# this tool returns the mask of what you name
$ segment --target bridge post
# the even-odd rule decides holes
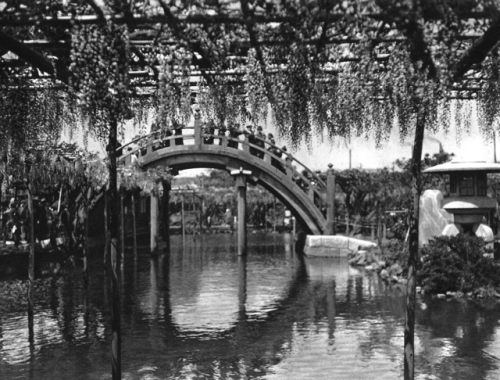
[[[199,109],[196,109],[194,117],[194,128],[195,146],[200,147],[202,143],[202,135],[201,118],[201,114]]]
[[[245,256],[247,253],[247,245],[246,222],[246,184],[247,176],[253,174],[248,170],[243,170],[240,166],[240,170],[231,170],[231,175],[235,177],[236,185],[237,189],[238,207],[238,256]]]
[[[324,233],[331,235],[336,235],[335,216],[335,176],[332,164],[328,164],[329,169],[327,171],[327,231]]]
[[[151,253],[155,253],[158,248],[158,238],[159,234],[158,221],[159,221],[158,214],[158,195],[153,192],[152,191],[150,199],[150,219],[151,217],[150,226],[150,245]]]
[[[146,154],[149,154],[153,152],[154,142],[154,136],[153,134],[149,136],[147,141]]]

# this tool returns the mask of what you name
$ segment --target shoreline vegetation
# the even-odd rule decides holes
[[[487,247],[484,240],[474,236],[461,234],[452,237],[442,236],[437,237],[422,248],[417,273],[417,293],[439,298],[474,299],[495,300],[500,303],[500,262],[494,261],[492,249]],[[408,250],[403,241],[394,239],[381,246],[355,252],[349,255],[349,264],[353,266],[362,267],[369,271],[375,271],[388,284],[406,284],[408,271]]]

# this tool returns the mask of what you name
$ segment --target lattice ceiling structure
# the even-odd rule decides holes
[[[235,123],[260,123],[267,119],[269,104],[278,129],[294,146],[309,140],[313,131],[324,132],[331,136],[367,135],[380,142],[395,127],[403,137],[414,132],[412,170],[414,201],[410,218],[407,311],[405,330],[405,379],[413,379],[416,268],[418,261],[418,215],[423,131],[454,126],[467,130],[476,108],[481,129],[488,135],[496,126],[500,110],[500,64],[498,44],[500,37],[500,3],[496,0],[341,0],[337,1],[271,0],[0,0],[0,150],[7,153],[6,167],[11,166],[27,141],[56,135],[64,124],[78,124],[73,115],[81,114],[85,131],[108,139],[109,197],[108,207],[110,239],[116,242],[118,237],[116,145],[117,123],[131,117],[140,118],[151,109],[155,113],[155,128],[162,130],[186,123],[192,114],[192,102],[198,103],[203,121],[229,126]],[[112,348],[113,378],[120,378],[120,353]],[[119,309],[116,270],[113,275],[113,307]],[[119,320],[113,315],[113,341],[119,340]],[[20,158],[20,167],[29,160]],[[111,255],[117,255],[111,243]]]
[[[111,93],[121,104],[114,104],[119,120],[129,111],[136,99],[146,97],[156,111],[158,124],[168,128],[187,120],[195,94],[205,119],[221,123],[261,121],[267,117],[267,107],[271,104],[275,121],[282,133],[296,145],[316,128],[329,131],[329,136],[373,133],[378,141],[386,136],[396,121],[403,136],[413,129],[415,89],[419,88],[429,114],[427,126],[432,129],[449,125],[451,107],[460,119],[474,107],[470,99],[477,99],[482,123],[487,130],[496,119],[499,69],[497,42],[500,30],[496,1],[467,0],[415,1],[366,0],[349,1],[221,0],[176,1],[86,0],[39,1],[0,0],[0,76],[4,89],[19,85],[13,78],[24,77],[34,86],[66,89],[89,114],[94,124],[101,124],[96,111]],[[449,99],[463,100],[452,105]]]

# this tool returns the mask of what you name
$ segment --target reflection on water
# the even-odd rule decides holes
[[[136,260],[128,254],[121,275],[122,291],[122,366],[125,379],[365,379],[398,379],[402,377],[403,363],[404,292],[401,288],[387,286],[374,274],[351,268],[341,259],[301,258],[295,255],[289,236],[273,235],[250,235],[248,258],[236,256],[235,236],[229,235],[212,235],[186,241],[184,248],[179,237],[173,237],[170,255],[151,257],[146,251]],[[96,258],[91,264],[91,279],[88,291],[84,290],[81,273],[77,272],[61,277],[38,281],[34,340],[30,345],[25,302],[19,297],[10,297],[9,283],[3,283],[0,299],[0,379],[110,379],[110,331],[109,286],[101,266],[101,258]],[[418,379],[500,379],[500,310],[458,301],[420,299],[416,330],[416,362]]]

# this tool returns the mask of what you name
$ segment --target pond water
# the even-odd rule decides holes
[[[236,237],[231,235],[208,235],[194,239],[189,235],[184,246],[180,236],[173,236],[170,256],[150,257],[147,250],[141,251],[137,259],[128,251],[121,274],[122,290],[122,372],[125,379],[401,379],[403,374],[404,296],[403,289],[385,285],[376,275],[349,267],[345,259],[300,258],[294,253],[290,237],[283,235],[249,235],[249,257],[240,259],[236,254]],[[82,276],[79,270],[56,277],[37,280],[34,338],[30,344],[24,288],[20,281],[3,281],[0,286],[0,379],[106,379],[111,378],[109,286],[102,269],[100,253],[91,262],[91,278],[88,292],[84,291]],[[466,301],[419,298],[415,343],[417,379],[500,379],[500,308],[482,306]]]

